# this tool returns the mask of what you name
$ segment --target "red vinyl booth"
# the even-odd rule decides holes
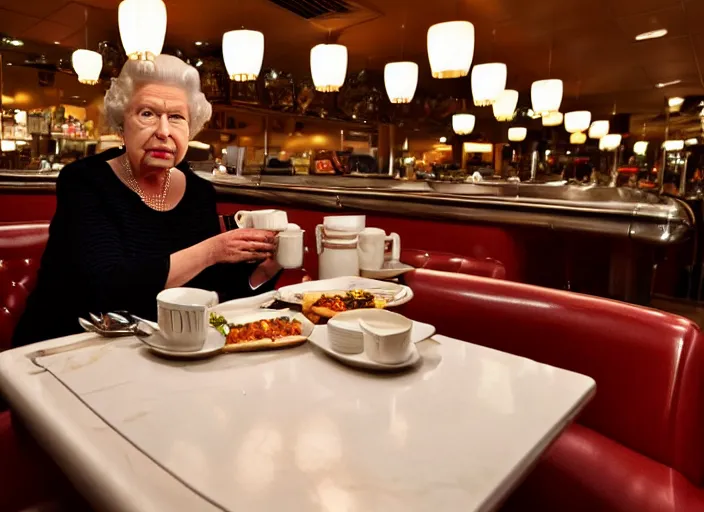
[[[557,440],[505,506],[505,510],[592,512],[683,512],[704,510],[704,344],[698,327],[690,321],[671,314],[604,299],[499,280],[418,269],[405,275],[405,281],[413,290],[416,297],[399,311],[414,319],[435,324],[439,333],[591,376],[597,383],[596,395],[575,422]]]
[[[506,269],[502,262],[490,258],[482,259],[472,258],[450,253],[440,252],[430,252],[419,249],[403,249],[400,258],[401,262],[414,267],[423,269],[475,275],[499,279],[505,279],[506,275]]]

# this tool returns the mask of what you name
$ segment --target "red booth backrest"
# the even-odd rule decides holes
[[[680,472],[697,485],[704,484],[704,350],[698,326],[688,320],[671,314],[614,301],[500,280],[424,270],[407,273],[404,281],[414,290],[415,298],[400,311],[412,318],[435,324],[440,333],[591,376],[598,383],[595,397],[580,416],[578,422]]]
[[[401,255],[401,262],[417,268],[475,275],[499,279],[505,279],[506,275],[506,270],[502,262],[489,258],[481,259],[473,258],[445,252],[429,251],[418,249],[403,249]]]
[[[48,238],[48,223],[39,223],[35,224],[10,224],[0,225],[0,351],[9,348],[12,334],[15,326],[25,307],[26,300],[36,283],[36,277],[41,258]]]

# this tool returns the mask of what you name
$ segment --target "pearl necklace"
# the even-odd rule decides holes
[[[167,198],[170,185],[171,169],[166,170],[166,175],[163,181],[161,192],[156,195],[150,195],[145,193],[134,176],[129,160],[125,154],[122,160],[123,179],[130,189],[134,191],[147,206],[157,211],[166,211],[168,208]]]

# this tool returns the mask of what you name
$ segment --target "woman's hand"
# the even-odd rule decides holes
[[[265,260],[273,256],[275,249],[275,232],[255,229],[237,229],[222,233],[208,240],[210,247],[210,264],[223,263],[255,262]]]

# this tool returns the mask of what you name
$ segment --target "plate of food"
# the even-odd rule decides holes
[[[395,307],[409,302],[413,297],[413,293],[409,287],[396,283],[382,281],[360,277],[341,277],[332,279],[313,281],[283,287],[277,291],[277,300],[291,304],[303,305],[307,295],[317,293],[332,295],[345,295],[349,292],[359,296],[363,291],[372,295],[379,305],[383,301],[384,307]]]

